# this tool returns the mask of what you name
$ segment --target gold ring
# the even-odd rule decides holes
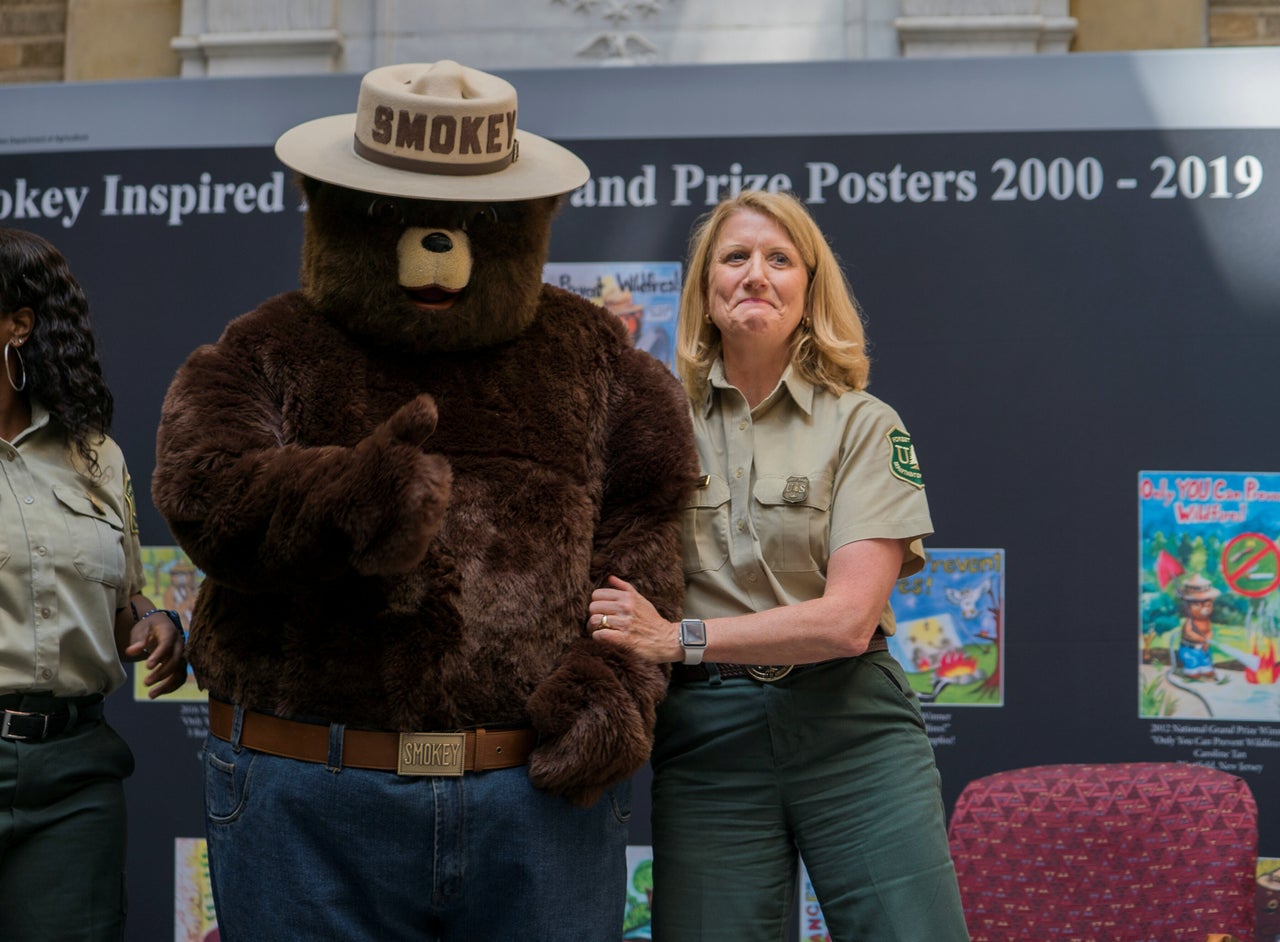
[[[600,626],[602,629],[606,629],[609,627],[608,622],[608,614],[601,616]]]

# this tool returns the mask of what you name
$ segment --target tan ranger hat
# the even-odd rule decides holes
[[[315,119],[288,130],[276,141],[275,152],[284,164],[308,177],[365,192],[422,199],[453,201],[515,201],[565,193],[585,183],[590,174],[585,164],[566,148],[516,127],[517,98],[514,86],[500,78],[445,59],[435,63],[391,65],[372,70],[362,78],[356,113]]]

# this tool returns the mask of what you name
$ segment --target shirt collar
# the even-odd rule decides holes
[[[776,388],[756,407],[756,411],[768,408],[786,393],[805,414],[811,416],[813,411],[814,385],[800,374],[793,364],[788,364]],[[707,388],[702,407],[704,416],[709,414],[713,403],[713,389],[725,389],[734,388],[724,377],[723,360],[718,357],[713,363],[709,371]]]
[[[47,408],[35,400],[30,400],[31,420],[30,425],[16,436],[13,443],[15,446],[24,439],[35,434],[50,424],[51,416]]]

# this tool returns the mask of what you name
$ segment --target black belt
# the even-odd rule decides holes
[[[40,742],[53,738],[87,723],[101,720],[104,715],[103,695],[99,694],[76,697],[58,697],[41,693],[11,693],[0,695],[0,739],[17,742]]]
[[[716,672],[721,679],[747,677],[765,683],[773,682],[796,672],[819,664],[793,666],[788,665],[776,666],[752,665],[729,663],[715,663]],[[672,670],[672,682],[677,683],[704,681],[709,680],[712,674],[708,663],[694,665],[676,664]],[[865,653],[888,651],[887,638],[878,626],[868,643]],[[831,663],[830,660],[818,663]]]

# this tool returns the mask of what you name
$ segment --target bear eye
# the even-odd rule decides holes
[[[493,205],[472,207],[471,215],[463,222],[463,231],[468,231],[496,223],[499,219],[497,208]]]
[[[404,221],[404,211],[398,200],[383,197],[375,199],[369,203],[367,211],[369,217],[378,223],[403,225]]]

